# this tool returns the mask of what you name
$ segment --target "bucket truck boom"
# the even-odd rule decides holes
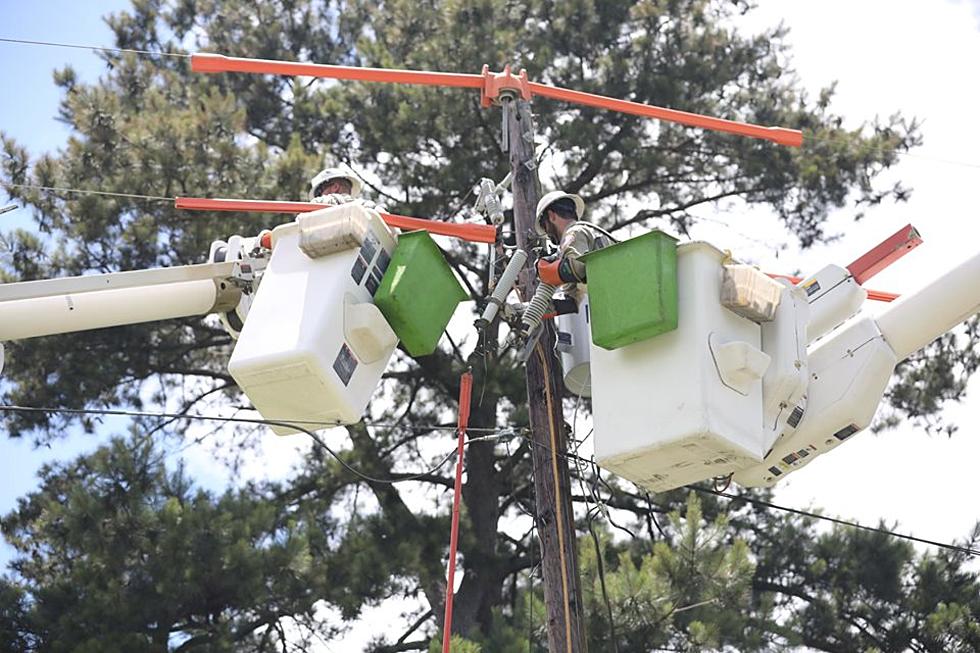
[[[761,463],[734,472],[734,480],[745,487],[772,486],[787,474],[806,465],[819,455],[833,449],[856,433],[870,425],[897,363],[922,348],[980,310],[980,253],[977,253],[915,292],[904,295],[877,317],[857,316],[817,343],[808,352],[810,377],[805,399],[797,405],[787,428]]]

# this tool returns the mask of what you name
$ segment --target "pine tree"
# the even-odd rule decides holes
[[[460,216],[478,179],[505,175],[497,113],[480,109],[477,95],[459,90],[302,80],[269,76],[193,74],[178,53],[201,50],[246,57],[466,72],[513,63],[538,81],[716,116],[801,129],[812,137],[802,150],[542,100],[535,103],[543,160],[556,170],[548,184],[584,195],[593,218],[608,229],[667,225],[684,232],[700,209],[728,199],[773,210],[804,247],[822,240],[826,216],[908,197],[901,184],[881,189],[876,177],[920,141],[916,123],[898,115],[848,131],[831,109],[832,87],[810,99],[789,67],[781,28],[750,36],[731,30],[728,20],[750,3],[701,0],[618,2],[407,2],[284,0],[274,3],[136,0],[131,11],[109,17],[117,46],[160,53],[151,57],[105,51],[106,73],[96,84],[81,83],[69,67],[54,75],[63,92],[61,116],[73,133],[64,151],[36,158],[4,135],[1,178],[8,193],[34,207],[38,234],[16,233],[0,281],[203,262],[211,241],[276,225],[275,216],[178,213],[169,202],[25,189],[18,183],[166,197],[174,195],[298,199],[323,160],[347,163],[369,180],[371,194],[394,212],[443,219]],[[21,647],[55,648],[54,642],[217,649],[272,646],[281,631],[293,637],[321,599],[350,620],[390,595],[422,598],[432,611],[404,641],[423,648],[441,619],[449,477],[439,469],[411,487],[364,482],[315,449],[303,470],[285,483],[210,496],[152,462],[156,452],[137,437],[45,474],[43,488],[3,521],[20,552],[16,578],[3,585],[3,635]],[[232,341],[213,319],[188,319],[9,343],[6,402],[60,407],[169,405],[186,411],[244,402],[225,367]],[[533,508],[527,442],[475,442],[468,447],[461,550],[465,574],[455,604],[454,629],[474,640],[513,630],[523,617],[515,607],[531,596],[522,580],[538,560],[533,538],[504,535],[501,524]],[[742,536],[756,562],[749,648],[775,639],[797,644],[796,626],[810,647],[882,646],[855,605],[839,605],[823,590],[788,620],[772,616],[819,580],[803,564],[818,553],[794,537],[814,536],[811,525],[743,511],[729,517],[729,545]],[[430,357],[396,359],[370,412],[395,427],[351,427],[347,463],[378,478],[434,463],[420,451],[451,449],[450,438],[429,425],[452,422],[462,364],[446,346]],[[964,341],[942,340],[928,355],[909,362],[891,397],[900,415],[934,416],[944,400],[957,397],[976,364],[976,321]],[[692,532],[665,541],[651,521],[685,505],[683,492],[650,497],[610,482],[609,503],[637,520],[639,547],[670,540],[675,548],[625,560],[608,540],[611,581],[668,574]],[[522,370],[511,357],[491,358],[477,372],[473,426],[492,429],[527,423]],[[915,636],[946,626],[966,643],[976,607],[956,592],[977,582],[956,564],[930,566],[907,550],[887,574],[923,564],[950,595],[942,610],[923,614]],[[741,616],[711,620],[700,607],[676,615],[658,637],[724,643]],[[100,428],[82,417],[8,413],[7,433],[50,443],[71,427]],[[487,259],[475,245],[457,245],[448,255],[475,298],[485,295]],[[188,423],[135,421],[135,433],[182,434]],[[706,500],[695,523],[715,524],[723,505]],[[698,573],[741,563],[714,559],[717,553],[696,558]],[[42,609],[85,604],[87,612],[60,619]],[[689,603],[701,595],[686,577],[676,581]],[[398,633],[386,633],[377,650],[397,650]],[[209,573],[191,553],[218,556]],[[854,622],[826,616],[840,606]],[[438,508],[414,510],[419,497]],[[786,569],[766,565],[787,555]],[[882,599],[906,607],[893,592]]]

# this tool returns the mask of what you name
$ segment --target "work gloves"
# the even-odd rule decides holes
[[[555,255],[547,257],[543,257],[538,260],[536,266],[538,276],[540,281],[552,286],[559,286],[565,283],[577,283],[584,280],[577,278],[571,267],[571,263],[568,259]]]
[[[347,194],[336,193],[334,194],[327,194],[315,197],[311,203],[321,204],[327,206],[337,206],[351,202],[355,202],[367,209],[382,212],[387,212],[384,206],[379,205],[369,200],[363,199],[356,199]]]

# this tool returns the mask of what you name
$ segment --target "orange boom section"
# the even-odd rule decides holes
[[[307,202],[204,198],[176,197],[175,208],[187,210],[252,212],[261,213],[303,213],[323,209],[326,205]],[[496,227],[488,225],[441,222],[425,219],[381,212],[381,217],[389,226],[407,230],[424,230],[434,234],[457,238],[471,242],[492,244],[496,242],[497,234]]]

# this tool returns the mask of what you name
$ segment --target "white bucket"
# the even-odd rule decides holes
[[[378,213],[351,203],[302,215],[302,223],[283,224],[272,231],[273,252],[228,365],[231,375],[266,420],[306,422],[299,425],[312,430],[359,421],[378,384],[398,340],[372,300],[395,246],[395,238]],[[301,236],[313,230],[346,223],[355,225],[347,248],[312,259],[301,248]],[[280,435],[296,432],[288,427],[272,427]]]

